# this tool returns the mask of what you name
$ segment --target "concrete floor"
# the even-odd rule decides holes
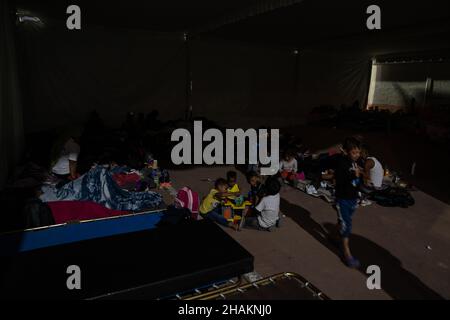
[[[408,209],[380,207],[376,204],[358,209],[354,219],[354,226],[351,244],[354,255],[362,261],[361,270],[352,270],[343,265],[339,258],[337,249],[326,238],[336,222],[336,214],[333,208],[322,200],[311,197],[288,186],[283,186],[281,210],[286,217],[282,221],[281,227],[271,232],[245,230],[238,232],[226,229],[229,234],[255,256],[255,271],[263,276],[267,276],[286,271],[295,272],[303,276],[333,299],[423,299],[450,298],[450,206],[420,191],[412,193],[417,203]],[[187,170],[170,171],[175,188],[187,186],[198,192],[201,197],[207,194],[213,183],[206,180],[225,176],[226,171],[233,168],[221,167],[201,167]],[[381,269],[381,282],[382,290],[367,290],[366,281],[368,276],[365,272],[368,265],[378,265]],[[246,191],[248,187],[243,175],[239,173],[240,188]]]

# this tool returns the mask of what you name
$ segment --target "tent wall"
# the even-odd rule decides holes
[[[96,110],[108,124],[119,125],[128,111],[148,112],[156,108],[163,119],[183,118],[186,105],[186,50],[181,34],[156,34],[145,31],[95,28],[78,31],[57,30],[53,29],[32,30],[21,28],[21,37],[24,79],[27,94],[26,131],[35,131],[49,128],[75,126],[83,122],[90,111]],[[300,51],[298,58],[294,53],[294,48],[260,45],[205,37],[193,39],[190,45],[193,116],[209,118],[229,127],[257,127],[263,125],[274,127],[303,124],[308,113],[314,107],[325,104],[337,105],[350,104],[358,99],[362,105],[366,96],[370,73],[370,59],[367,55],[340,54],[321,51]]]
[[[364,54],[360,55],[328,53],[317,51],[299,52],[298,61],[293,48],[279,47],[267,47],[228,41],[195,41],[193,56],[193,80],[194,114],[214,118],[229,126],[253,126],[268,125],[275,127],[303,124],[309,111],[316,106],[327,104],[332,105],[351,104],[356,100],[363,104],[367,95],[370,73],[370,57]]]
[[[107,124],[118,125],[124,120],[126,112],[147,112],[153,109],[158,110],[163,119],[182,117],[184,108],[185,72],[184,45],[182,36],[175,34],[166,35],[134,30],[94,28],[79,31],[57,30],[52,28],[35,30],[28,30],[25,26],[19,30],[22,49],[24,84],[27,93],[25,121],[27,131],[34,131],[51,128],[81,125],[91,111],[96,110]]]
[[[193,94],[194,115],[203,116],[214,119],[224,125],[232,127],[239,126],[246,126],[273,125],[296,113],[293,103],[296,92],[294,85],[295,69],[295,57],[292,50],[285,48],[275,48],[252,45],[235,42],[206,39],[194,41],[192,48]]]
[[[302,106],[303,114],[307,113],[312,108],[321,105],[327,105],[338,106],[342,104],[350,105],[357,101],[361,107],[366,100],[369,86],[371,65],[371,59],[369,55],[363,53],[359,54],[321,51],[312,51],[301,53],[300,65],[299,98],[299,105]]]
[[[8,1],[0,1],[0,189],[5,185],[8,175],[14,168],[20,158],[23,147],[23,122],[21,105],[19,91],[19,83],[16,60],[13,18],[13,12],[8,6]]]

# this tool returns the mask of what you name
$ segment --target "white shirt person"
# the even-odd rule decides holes
[[[73,179],[75,179],[77,175],[76,167],[78,158],[80,151],[80,147],[73,138],[69,138],[64,145],[61,151],[58,159],[52,168],[52,173],[63,176],[68,176]]]

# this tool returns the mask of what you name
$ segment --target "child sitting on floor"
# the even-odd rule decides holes
[[[239,187],[237,183],[237,173],[234,171],[228,171],[226,175],[227,177],[227,181],[228,187],[227,191],[230,193],[232,193],[232,196],[238,196],[240,195],[240,191]]]
[[[295,155],[290,151],[286,151],[286,152],[283,158],[280,162],[280,173],[283,180],[288,180],[286,181],[291,182],[297,179],[297,172],[298,166],[296,158],[295,160]]]
[[[269,177],[266,182],[264,186],[265,194],[260,201],[252,211],[252,216],[246,216],[242,219],[241,224],[244,224],[245,227],[258,229],[259,230],[266,230],[276,225],[279,219],[280,201],[280,195],[279,193],[281,186],[278,180],[274,177]]]
[[[211,189],[209,193],[202,201],[199,210],[203,218],[209,219],[221,225],[230,227],[235,228],[234,224],[223,217],[221,210],[221,201],[226,197],[231,195],[231,193],[227,192],[228,185],[226,179],[220,178],[215,181],[215,188]]]
[[[250,185],[250,190],[248,194],[248,199],[252,204],[253,206],[257,204],[258,204],[262,194],[263,186],[260,175],[253,171],[254,172],[249,172],[247,175],[247,180]]]
[[[363,173],[364,182],[363,186],[367,193],[368,193],[374,190],[378,190],[382,188],[383,181],[384,175],[384,170],[382,165],[378,159],[374,157],[369,154],[369,149],[367,145],[362,145],[361,150],[361,158],[363,161],[363,169],[362,175]]]

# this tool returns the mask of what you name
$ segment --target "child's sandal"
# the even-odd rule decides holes
[[[357,269],[361,266],[360,261],[353,257],[349,257],[351,258],[344,258],[345,262],[345,264],[350,268]]]

